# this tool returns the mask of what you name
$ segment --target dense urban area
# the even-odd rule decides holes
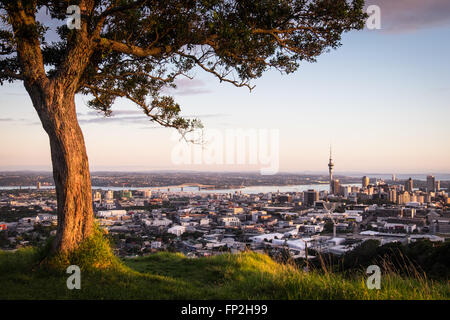
[[[250,249],[275,255],[281,251],[289,253],[292,258],[313,259],[313,253],[330,253],[338,256],[347,253],[368,240],[377,240],[380,245],[391,243],[409,244],[425,239],[433,243],[445,242],[450,234],[450,202],[448,192],[433,175],[422,181],[400,181],[394,176],[388,181],[363,177],[358,184],[343,184],[333,177],[333,164],[330,160],[329,190],[306,190],[302,192],[282,192],[246,193],[241,191],[213,192],[212,185],[186,184],[187,191],[180,187],[176,191],[160,188],[137,188],[130,190],[125,187],[113,190],[107,188],[93,189],[93,201],[98,224],[104,228],[113,243],[117,255],[124,257],[144,255],[163,250],[181,252],[190,257],[208,256],[228,252],[238,252]],[[0,248],[4,250],[14,250],[25,246],[42,244],[56,232],[57,219],[55,190],[46,183],[37,182],[34,188],[5,188],[0,191]],[[170,183],[179,185],[185,181],[177,180]]]

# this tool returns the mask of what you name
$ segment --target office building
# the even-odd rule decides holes
[[[101,202],[101,193],[99,191],[95,191],[93,197],[93,201],[96,202]]]
[[[397,202],[397,191],[394,189],[390,189],[389,192],[389,201],[395,203]]]
[[[308,206],[314,206],[314,202],[319,200],[319,193],[316,191],[311,189],[309,190],[304,192],[303,197],[304,195],[304,203]]]
[[[369,177],[365,176],[362,179],[362,188],[365,188],[363,189],[367,188],[370,182],[370,181]]]
[[[108,190],[106,193],[105,200],[113,200],[114,196],[113,197],[113,192],[112,190]]]
[[[435,192],[436,186],[436,181],[434,176],[432,175],[428,175],[427,178],[427,191],[428,193],[433,192]]]
[[[340,183],[338,179],[333,179],[332,182],[332,192],[330,192],[334,195],[339,195],[341,192]]]
[[[405,191],[409,192],[413,192],[413,182],[412,178],[410,178],[406,181],[405,186]]]

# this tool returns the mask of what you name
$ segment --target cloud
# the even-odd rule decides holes
[[[432,27],[450,26],[450,0],[367,0],[365,5],[378,5],[381,10],[381,18],[382,28],[385,32],[392,33],[408,33]]]
[[[22,118],[17,119],[9,118],[0,118],[0,122],[26,122],[30,120]]]
[[[166,89],[165,92],[178,96],[194,95],[211,93],[213,90],[208,89],[203,81],[198,79],[193,79],[184,78],[175,80],[176,87],[175,89],[171,88]]]
[[[86,113],[79,113],[78,116],[82,118],[78,120],[80,124],[98,124],[102,125],[107,124],[135,125],[139,125],[138,128],[146,130],[160,129],[165,127],[158,125],[156,125],[149,120],[151,119],[144,115],[142,111],[138,110],[114,110],[111,117],[100,116],[102,115],[96,111],[90,111]],[[230,115],[221,113],[215,114],[209,114],[187,115],[181,115],[185,118],[196,118],[201,119],[206,118],[225,117]],[[32,124],[38,124],[37,122]]]
[[[148,130],[149,129],[153,129],[151,130],[156,129],[161,129],[166,127],[160,126],[142,126],[144,127],[140,127],[140,129]]]
[[[226,117],[231,115],[229,114],[225,114],[217,113],[215,114],[208,114],[190,115],[183,115],[183,117],[188,118],[213,118]]]
[[[125,115],[143,115],[143,111],[139,110],[112,110],[112,116]],[[102,115],[102,112],[100,111],[90,111],[84,114],[80,114],[78,115],[87,116],[97,116]]]
[[[150,122],[150,118],[145,115],[142,110],[112,110],[112,114],[108,117],[104,116],[103,112],[93,110],[85,113],[77,113],[78,119],[79,124],[102,124],[121,123],[132,124],[139,123],[141,124]]]
[[[113,112],[111,117],[105,117],[101,115],[95,111],[87,112],[81,116],[97,116],[92,118],[82,119],[78,120],[80,124],[106,124],[115,123],[138,124],[142,124],[150,122],[150,118],[143,114],[143,112],[139,110],[117,110]],[[228,116],[225,114],[221,114],[216,114],[182,115],[185,118],[208,118],[221,117]],[[132,115],[130,116],[116,116],[118,115]],[[135,116],[133,114],[139,114]],[[144,127],[148,129],[150,127]]]
[[[99,117],[88,119],[80,119],[79,122],[81,124],[100,123],[99,124],[115,123],[119,122],[124,123],[137,123],[148,122],[149,118],[143,115],[139,116],[119,117]]]

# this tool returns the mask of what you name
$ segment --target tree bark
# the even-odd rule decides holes
[[[77,248],[81,242],[92,234],[94,221],[92,203],[91,182],[87,155],[83,136],[78,123],[74,99],[79,86],[79,81],[85,69],[94,50],[94,46],[88,28],[87,18],[91,15],[95,2],[91,0],[80,0],[79,5],[83,14],[83,21],[82,28],[75,33],[68,46],[66,55],[53,74],[49,76],[46,71],[35,17],[37,5],[36,1],[15,0],[5,4],[8,20],[7,24],[11,24],[14,35],[14,42],[17,46],[17,55],[25,87],[29,94],[43,126],[49,137],[51,149],[51,154],[57,199],[58,226],[56,239],[54,245],[54,250],[58,252],[69,252]]]
[[[91,183],[88,160],[84,139],[77,117],[74,97],[75,93],[67,90],[64,84],[50,83],[47,88],[40,88],[24,83],[32,99],[33,104],[49,137],[51,150],[51,156],[53,167],[53,174],[57,198],[58,229],[53,247],[54,252],[62,252],[66,253],[72,251],[78,247],[80,243],[92,234],[94,218],[93,213]]]

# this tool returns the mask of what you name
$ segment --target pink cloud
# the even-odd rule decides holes
[[[426,28],[450,25],[450,0],[366,0],[366,6],[373,5],[377,5],[381,8],[382,29],[387,32],[394,33],[412,32]]]
[[[171,91],[176,95],[174,96],[202,94],[211,92],[211,90],[207,88],[206,84],[201,80],[198,79],[180,78],[174,81],[177,86],[178,87],[176,89]]]

